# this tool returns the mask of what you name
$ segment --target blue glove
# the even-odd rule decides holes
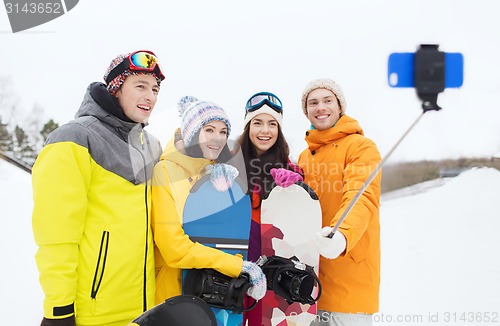
[[[267,288],[267,283],[266,278],[261,268],[256,264],[252,262],[248,261],[243,262],[242,274],[247,274],[249,277],[249,281],[252,286],[247,291],[248,295],[256,300],[259,300],[263,298],[266,292]]]

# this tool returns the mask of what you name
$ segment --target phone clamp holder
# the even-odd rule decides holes
[[[414,83],[418,97],[422,100],[422,108],[425,112],[433,110],[437,111],[442,109],[440,108],[437,103],[438,94],[444,91],[445,87],[445,53],[438,50],[439,45],[431,44],[421,44],[419,49],[415,52],[414,63]]]

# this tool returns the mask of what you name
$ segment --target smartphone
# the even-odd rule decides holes
[[[414,88],[414,63],[415,53],[393,53],[389,55],[388,64],[388,80],[389,86],[396,88]],[[463,55],[460,53],[445,53],[445,88],[457,88],[462,86],[463,82],[463,69],[464,64]]]

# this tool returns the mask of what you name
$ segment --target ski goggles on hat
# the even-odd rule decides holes
[[[282,113],[283,109],[281,100],[275,95],[271,93],[267,92],[261,92],[254,95],[247,101],[246,106],[246,112],[252,112],[257,110],[264,105],[267,105],[278,113]]]
[[[107,84],[126,70],[137,72],[147,72],[154,73],[160,80],[164,80],[165,76],[162,74],[158,59],[154,53],[150,51],[143,50],[132,53],[126,58],[110,72],[106,80]]]

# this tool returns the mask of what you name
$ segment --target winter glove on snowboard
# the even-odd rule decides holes
[[[261,268],[256,264],[252,262],[248,261],[243,262],[242,274],[247,274],[249,277],[249,281],[252,286],[247,291],[248,295],[256,300],[259,300],[263,298],[266,292],[267,288],[267,283],[266,278]]]
[[[273,167],[270,171],[273,178],[277,186],[283,187],[284,188],[288,187],[293,184],[294,184],[298,181],[303,181],[303,177],[298,173],[282,168],[277,169]]]
[[[227,164],[219,163],[214,165],[213,169],[210,176],[210,179],[215,189],[221,192],[227,191],[232,185],[235,178],[238,176],[239,172],[235,167]]]
[[[75,317],[73,314],[72,316],[60,319],[49,319],[44,317],[41,322],[40,326],[75,326],[76,324]]]
[[[320,254],[324,257],[329,259],[333,259],[337,258],[340,254],[346,250],[346,245],[347,245],[345,236],[339,231],[335,232],[332,238],[328,238],[328,236],[331,232],[333,228],[331,227],[325,227],[315,235],[315,243],[318,250]]]

